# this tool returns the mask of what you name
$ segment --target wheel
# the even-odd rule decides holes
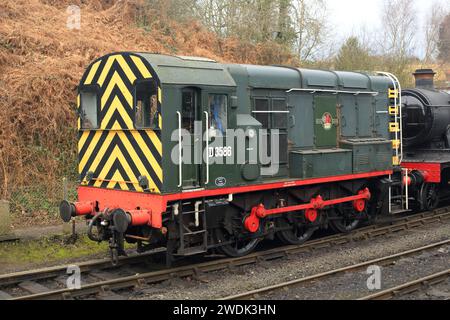
[[[349,233],[354,230],[359,226],[361,219],[356,218],[356,214],[360,215],[365,214],[362,212],[357,214],[351,202],[349,203],[344,203],[337,205],[329,211],[329,217],[331,218],[329,223],[332,229],[337,232],[342,233]],[[367,211],[367,205],[365,209]]]
[[[318,228],[307,224],[305,220],[297,214],[293,213],[287,213],[287,216],[277,219],[277,227],[282,228],[291,228],[277,232],[277,236],[283,243],[297,245],[302,244],[311,238],[313,234]]]
[[[237,237],[229,232],[223,228],[219,228],[214,231],[217,243],[231,242],[231,244],[227,244],[217,248],[222,252],[228,256],[233,257],[239,257],[244,256],[250,253],[255,249],[261,239],[256,238],[256,239],[241,238]]]
[[[421,195],[422,209],[426,211],[430,211],[436,209],[439,203],[439,194],[438,185],[433,183],[427,183],[422,186],[421,191]]]

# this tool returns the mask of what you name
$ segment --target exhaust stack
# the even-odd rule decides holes
[[[415,87],[419,89],[435,90],[434,83],[434,77],[436,73],[431,69],[417,69],[413,74],[415,78]]]

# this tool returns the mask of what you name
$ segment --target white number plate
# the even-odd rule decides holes
[[[232,147],[230,146],[226,146],[222,147],[210,147],[209,150],[209,157],[231,157],[232,155]]]

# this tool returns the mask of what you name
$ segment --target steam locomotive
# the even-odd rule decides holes
[[[450,95],[446,92],[435,90],[433,78],[435,74],[432,69],[420,69],[415,72],[416,84],[415,88],[402,91],[403,127],[403,140],[405,149],[402,167],[410,171],[408,182],[412,204],[417,210],[431,210],[437,207],[440,201],[447,199],[450,195],[448,185],[450,177]]]
[[[78,87],[79,136],[78,147],[80,183],[77,202],[61,201],[60,216],[66,223],[76,216],[84,216],[88,222],[88,236],[94,241],[109,241],[113,263],[124,253],[124,242],[136,243],[138,252],[166,246],[168,264],[175,258],[216,250],[230,256],[240,256],[250,253],[261,240],[277,238],[288,244],[299,244],[308,240],[319,228],[332,228],[338,232],[352,232],[362,221],[375,219],[380,215],[410,210],[416,198],[422,210],[436,206],[433,194],[447,179],[448,127],[448,97],[427,87],[401,91],[399,81],[390,73],[365,74],[361,73],[302,69],[282,66],[261,66],[218,63],[210,59],[142,53],[120,52],[100,57],[88,67]]]

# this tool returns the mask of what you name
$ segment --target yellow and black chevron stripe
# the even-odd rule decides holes
[[[162,162],[162,148],[160,130],[137,130],[134,126],[134,84],[136,80],[153,79],[157,82],[158,93],[159,128],[162,128],[161,107],[161,89],[158,77],[148,62],[139,56],[131,53],[117,53],[108,55],[97,60],[88,67],[81,81],[79,89],[85,86],[98,86],[100,103],[99,118],[99,129],[93,130],[82,130],[78,119],[79,132],[78,150],[80,179],[84,185],[112,189],[126,190],[144,192],[143,188],[139,184],[139,177],[146,177],[148,181],[148,190],[154,193],[160,193],[163,181]],[[92,173],[93,178],[87,181],[86,176],[88,172]],[[80,95],[78,101],[78,108],[80,103]]]

